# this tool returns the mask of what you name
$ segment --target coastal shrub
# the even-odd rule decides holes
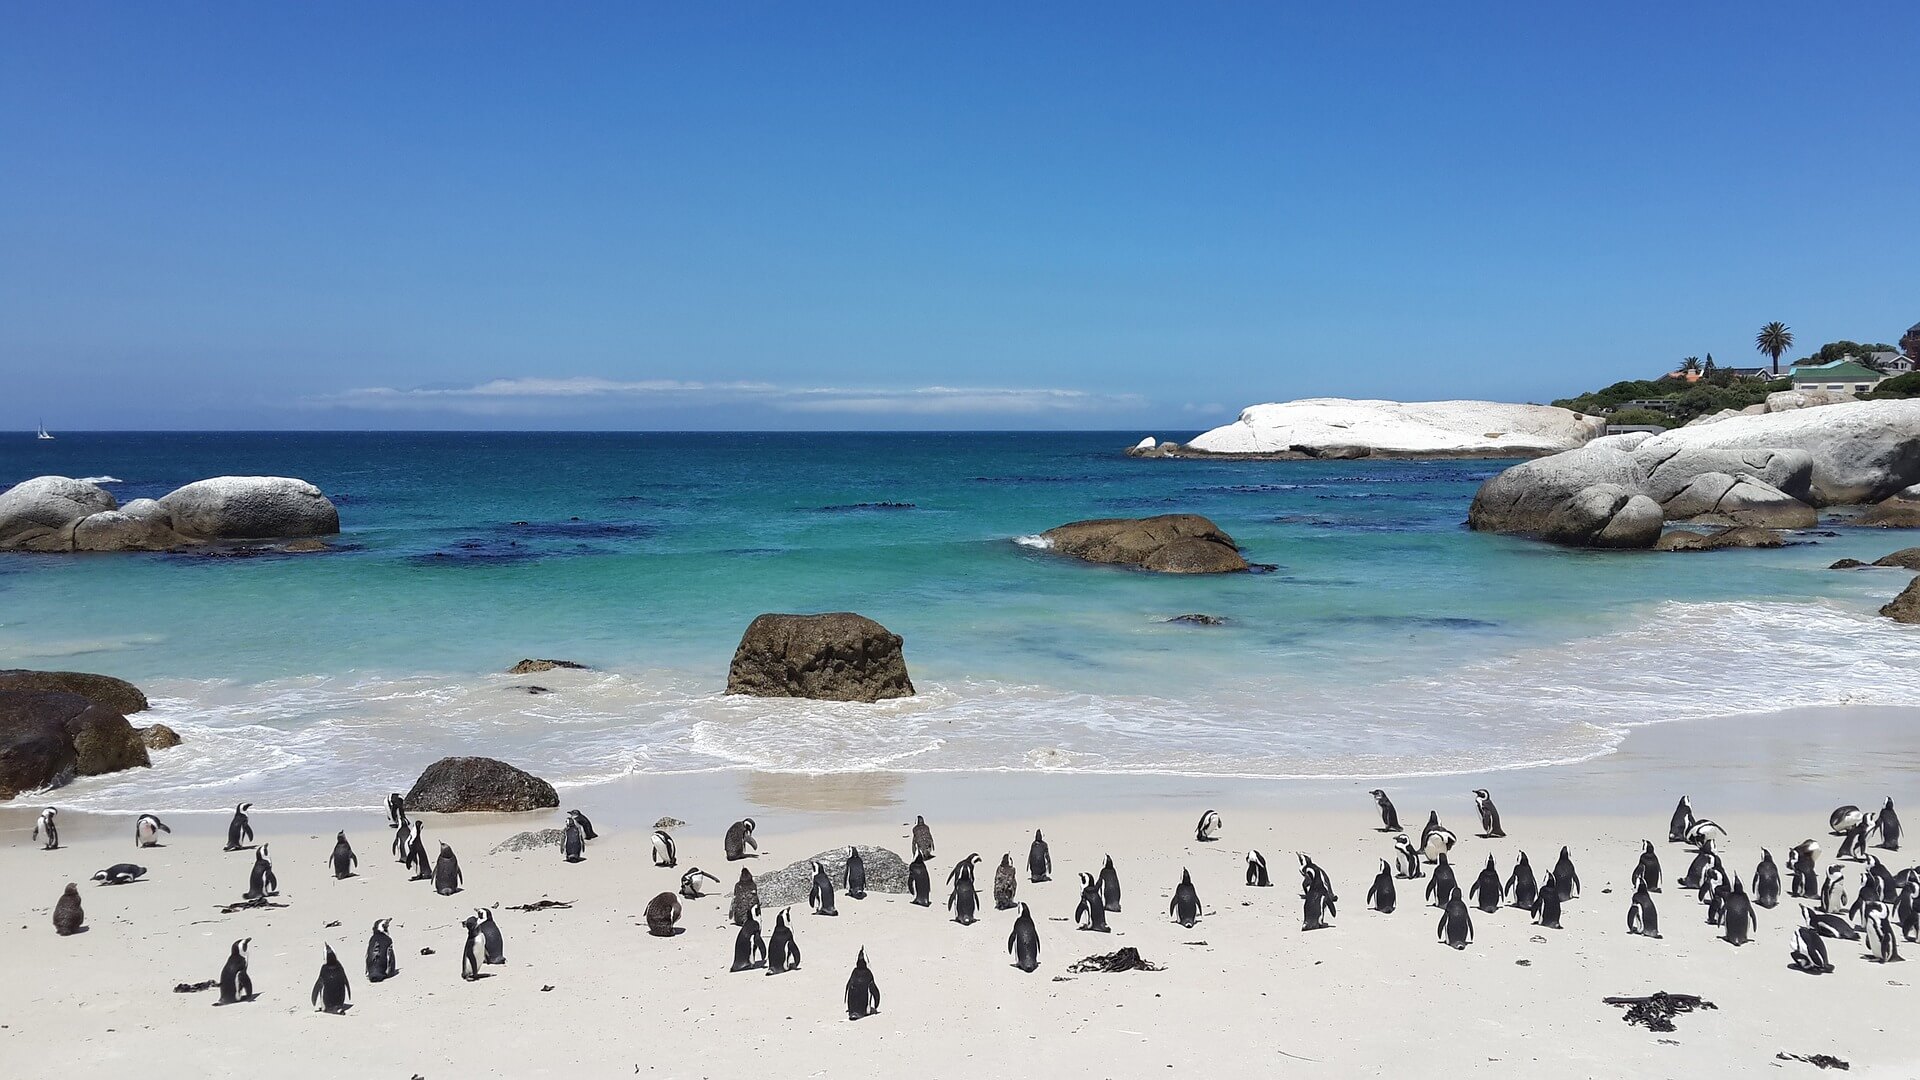
[[[1632,408],[1617,411],[1608,415],[1608,422],[1614,425],[1637,426],[1657,426],[1665,429],[1673,424],[1673,420],[1666,414],[1643,408]]]
[[[1896,399],[1920,397],[1920,371],[1915,371],[1889,379],[1879,384],[1875,390],[1860,396],[1871,399]]]
[[[1628,380],[1571,398],[1555,400],[1552,404],[1584,413],[1610,415],[1628,401],[1645,400],[1669,403],[1668,413],[1657,422],[1670,426],[1677,426],[1697,417],[1727,409],[1741,409],[1764,402],[1770,393],[1792,389],[1791,378],[1775,380],[1720,379],[1717,372],[1714,379],[1692,384],[1683,384],[1673,380]]]

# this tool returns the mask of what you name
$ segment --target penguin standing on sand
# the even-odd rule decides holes
[[[866,872],[863,860],[855,846],[849,846],[848,856],[843,871],[845,892],[848,897],[857,900],[866,898]]]
[[[344,1014],[349,1007],[350,987],[345,971],[330,945],[326,945],[324,960],[310,996],[313,1005],[330,1014]]]
[[[1780,877],[1779,870],[1769,850],[1763,847],[1762,857],[1754,872],[1754,883],[1753,902],[1762,907],[1771,909],[1777,905],[1780,893]]]
[[[484,945],[484,963],[491,965],[505,964],[503,937],[491,909],[483,907],[475,910],[475,920]]]
[[[1080,877],[1082,885],[1080,898],[1075,910],[1075,920],[1078,929],[1105,933],[1110,931],[1105,919],[1105,909],[1102,890],[1098,881],[1092,874],[1082,873]]]
[[[1648,892],[1660,892],[1662,869],[1654,846],[1650,840],[1643,840],[1641,854],[1634,873],[1632,881],[1636,888],[1643,884]]]
[[[1560,929],[1561,895],[1555,872],[1549,872],[1541,883],[1532,910],[1532,923],[1546,928]]]
[[[1512,906],[1531,911],[1539,889],[1526,852],[1519,852],[1515,865],[1503,889],[1503,895],[1507,896]]]
[[[1729,943],[1738,946],[1746,944],[1750,938],[1750,934],[1758,929],[1753,909],[1743,884],[1736,878],[1721,910],[1722,937]]]
[[[1121,913],[1121,889],[1120,880],[1113,862],[1111,855],[1107,855],[1099,875],[1099,879],[1105,911],[1112,913]]]
[[[442,896],[452,895],[460,890],[465,880],[454,852],[446,842],[441,842],[433,869],[433,879],[435,891]]]
[[[923,816],[916,816],[916,820],[911,832],[911,841],[913,850],[916,856],[930,858],[934,855],[934,842],[933,835]]]
[[[390,793],[386,800],[386,806],[389,828],[403,829],[407,822],[404,798],[400,793]]]
[[[1247,852],[1245,880],[1249,887],[1270,887],[1271,883],[1267,862],[1263,854],[1254,849]]]
[[[572,809],[567,812],[567,817],[570,822],[578,825],[585,839],[589,841],[599,839],[598,835],[591,821],[584,813],[577,809]]]
[[[1192,928],[1201,916],[1202,912],[1200,899],[1191,879],[1190,871],[1183,869],[1181,882],[1175,888],[1169,907],[1169,914],[1185,928]]]
[[[1581,886],[1578,875],[1570,856],[1570,849],[1563,845],[1553,872],[1552,877],[1559,892],[1559,898],[1562,902],[1579,895]]]
[[[1682,795],[1670,819],[1669,834],[1669,842],[1683,842],[1694,822],[1694,817],[1689,796]]]
[[[758,921],[750,917],[741,927],[736,936],[731,971],[736,973],[766,966],[767,960],[767,950]]]
[[[1489,855],[1486,863],[1469,892],[1469,896],[1483,912],[1492,913],[1499,909],[1504,891],[1494,856]]]
[[[158,833],[171,833],[171,829],[154,814],[148,813],[139,816],[136,821],[135,834],[136,847],[142,848],[158,846]]]
[[[878,1012],[880,1003],[880,991],[867,963],[863,948],[858,954],[855,966],[848,981],[844,995],[850,1020],[856,1020]]]
[[[378,983],[397,975],[397,957],[393,941],[390,934],[391,918],[374,919],[367,947],[365,961],[366,975],[369,982]]]
[[[1303,853],[1296,853],[1300,866],[1300,872],[1302,879],[1302,894],[1316,886],[1330,897],[1335,895],[1330,879],[1324,870],[1315,863],[1311,857]]]
[[[1462,950],[1473,941],[1472,924],[1468,907],[1461,898],[1457,889],[1452,889],[1447,897],[1437,929],[1438,940],[1457,950]]]
[[[1446,855],[1442,852],[1425,890],[1425,895],[1429,905],[1436,907],[1444,907],[1450,894],[1457,891],[1457,880]]]
[[[230,954],[222,970],[219,981],[220,995],[217,1004],[226,1005],[253,1000],[254,992],[248,968],[248,951],[251,939],[244,938],[234,941],[230,949]]]
[[[91,879],[104,885],[123,885],[137,880],[146,874],[147,868],[134,864],[120,863],[96,872]]]
[[[918,906],[926,907],[930,906],[930,878],[925,857],[916,855],[908,867],[909,891],[911,895],[911,903]]]
[[[461,978],[466,981],[474,981],[481,978],[481,968],[484,961],[484,943],[479,932],[479,920],[474,916],[469,916],[461,922],[466,932],[462,953],[461,966]]]
[[[79,931],[85,925],[85,916],[76,883],[68,883],[53,909],[51,920],[58,936],[69,936]]]
[[[576,821],[569,817],[562,831],[560,845],[564,862],[575,863],[583,861],[586,844],[584,833]]]
[[[1440,824],[1437,811],[1430,811],[1430,818],[1422,832],[1420,850],[1430,864],[1438,862],[1442,856],[1451,850],[1457,842],[1457,835]]]
[[[1210,842],[1217,839],[1224,826],[1222,817],[1216,810],[1208,809],[1201,816],[1196,826],[1195,833],[1196,842]]]
[[[407,850],[406,866],[413,871],[412,881],[432,880],[434,868],[425,848],[423,838],[423,823],[417,820],[411,823],[411,840]]]
[[[652,862],[655,867],[672,868],[677,867],[677,846],[671,835],[664,830],[656,829],[652,835]]]
[[[401,808],[391,848],[395,861],[412,866],[409,858],[413,837],[414,823],[406,817],[404,809]]]
[[[1039,883],[1049,881],[1052,873],[1052,864],[1049,847],[1040,830],[1036,830],[1028,857],[1028,870],[1031,883]]]
[[[1877,814],[1869,812],[1863,815],[1857,823],[1846,833],[1836,854],[1836,859],[1862,861],[1865,856],[1868,835],[1874,828],[1877,823]]]
[[[261,844],[255,850],[256,858],[250,872],[249,887],[243,898],[249,900],[264,900],[267,896],[277,895],[277,879],[269,855],[270,844]]]
[[[1829,865],[1826,877],[1820,889],[1820,909],[1829,913],[1844,913],[1849,910],[1851,894],[1848,887],[1846,868],[1836,863]]]
[[[1327,888],[1323,877],[1309,880],[1303,896],[1303,908],[1302,931],[1310,931],[1328,927],[1327,917],[1337,916],[1335,904],[1336,898]]]
[[[809,906],[813,914],[821,916],[837,916],[835,905],[834,886],[831,876],[827,873],[823,863],[814,861],[814,871],[809,892]]]
[[[241,803],[236,805],[234,812],[229,824],[227,840],[224,850],[228,852],[240,850],[247,845],[252,843],[254,836],[247,813],[252,803]]]
[[[58,830],[56,822],[57,808],[49,807],[42,810],[36,821],[32,839],[43,842],[42,850],[56,850],[60,847]]]
[[[1879,814],[1877,828],[1881,839],[1877,846],[1887,850],[1898,851],[1902,834],[1902,830],[1899,818],[1895,810],[1892,798],[1888,796]]]
[[[1425,877],[1421,855],[1407,835],[1401,834],[1394,839],[1396,876],[1408,880]]]
[[[732,893],[728,919],[736,926],[743,925],[748,918],[754,917],[760,909],[760,901],[757,885],[749,870],[743,867]]]
[[[1473,793],[1482,827],[1482,838],[1504,838],[1505,834],[1502,828],[1498,809],[1493,802],[1487,789],[1474,789]]]
[[[1027,904],[1021,902],[1006,948],[1015,958],[1015,965],[1024,972],[1031,973],[1038,967],[1040,944],[1036,926]]]
[[[353,876],[358,860],[343,830],[337,833],[336,843],[329,859],[336,880],[344,879]]]
[[[1909,942],[1920,941],[1920,876],[1907,876],[1897,891],[1897,897],[1893,904],[1893,915],[1905,940]]]
[[[1788,850],[1787,857],[1787,868],[1790,874],[1789,895],[1796,898],[1816,898],[1819,894],[1818,879],[1816,873],[1816,860],[1820,850],[1818,843],[1811,838]]]
[[[995,872],[993,893],[996,910],[1011,910],[1015,905],[1015,896],[1017,888],[1017,873],[1012,860],[1011,853],[1003,854],[1003,858]]]
[[[724,838],[724,850],[728,861],[736,861],[746,858],[749,849],[757,852],[756,824],[753,818],[744,818],[730,826]]]
[[[1396,809],[1385,791],[1381,789],[1373,789],[1370,793],[1375,800],[1382,823],[1378,831],[1396,833],[1402,831],[1402,827],[1398,818]]]
[[[645,908],[644,917],[651,935],[659,937],[671,937],[674,933],[674,928],[683,913],[679,899],[671,892],[662,892],[654,897]]]
[[[1825,974],[1833,971],[1823,939],[1812,927],[1802,926],[1794,929],[1791,936],[1791,967],[1809,974]]]
[[[679,895],[687,899],[701,899],[711,885],[717,885],[718,881],[717,877],[697,867],[692,867],[681,876]]]
[[[1698,889],[1709,872],[1720,866],[1721,861],[1710,844],[1697,853],[1678,882],[1678,887]]]
[[[1866,906],[1863,919],[1864,937],[1869,958],[1881,964],[1899,961],[1898,944],[1888,905],[1879,901]]]
[[[1635,891],[1631,900],[1627,918],[1628,933],[1657,939],[1661,936],[1659,932],[1657,912],[1645,881],[1640,881],[1635,883]]]
[[[798,969],[800,965],[800,955],[790,924],[790,908],[782,910],[776,917],[776,923],[766,954],[769,974],[777,974]]]
[[[954,913],[954,921],[964,926],[975,922],[978,905],[978,898],[975,886],[974,866],[980,859],[980,855],[974,854],[960,861],[950,873],[948,880],[952,887],[947,904],[950,911]]]
[[[1397,900],[1393,874],[1387,860],[1381,858],[1379,869],[1367,893],[1366,902],[1374,910],[1388,914],[1393,913]]]

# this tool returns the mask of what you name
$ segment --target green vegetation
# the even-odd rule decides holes
[[[1556,401],[1551,404],[1584,413],[1607,416],[1611,422],[1624,424],[1661,423],[1675,427],[1701,415],[1764,403],[1768,394],[1793,388],[1790,380],[1735,379],[1723,372],[1716,372],[1714,376],[1691,384],[1672,379],[1622,381],[1600,390]],[[1652,410],[1620,408],[1628,401],[1657,401],[1663,402],[1664,412],[1657,421],[1618,419],[1620,414],[1647,415]]]
[[[1920,371],[1915,371],[1886,380],[1877,385],[1876,390],[1860,396],[1871,399],[1896,399],[1920,397]]]
[[[1789,327],[1775,320],[1765,325],[1756,336],[1755,346],[1758,351],[1769,356],[1772,362],[1774,375],[1779,375],[1779,359],[1793,344],[1794,339]]]
[[[1841,360],[1850,356],[1864,364],[1871,353],[1895,351],[1893,346],[1884,343],[1872,344],[1863,344],[1850,341],[1837,341],[1826,344],[1813,354],[1794,362],[1795,366],[1806,364],[1824,364]]]
[[[1674,425],[1676,421],[1665,413],[1643,408],[1626,408],[1608,414],[1607,419],[1610,424],[1630,426],[1655,426],[1666,428]]]

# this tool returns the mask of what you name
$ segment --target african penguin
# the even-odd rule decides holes
[[[1467,894],[1483,912],[1492,913],[1499,909],[1504,890],[1494,856],[1489,855],[1485,865]]]
[[[1121,889],[1120,880],[1114,865],[1111,855],[1107,855],[1099,875],[1099,879],[1105,911],[1113,913],[1121,913]]]
[[[949,910],[954,913],[954,921],[964,926],[975,922],[978,903],[973,866],[981,859],[979,855],[973,854],[962,860],[950,873],[948,880],[952,887],[947,904]]]
[[[1426,899],[1431,906],[1444,907],[1451,893],[1457,891],[1457,880],[1445,852],[1442,852],[1425,890]]]
[[[1689,796],[1682,795],[1670,819],[1669,842],[1683,842],[1694,822],[1694,818]]]
[[[845,892],[848,897],[857,900],[866,898],[866,872],[864,862],[858,851],[857,847],[849,846],[848,854],[843,871],[843,880]]]
[[[329,859],[336,880],[344,879],[353,875],[357,864],[357,858],[343,830],[338,832],[335,845]]]
[[[503,938],[491,908],[483,908],[475,909],[475,919],[485,947],[485,963],[493,965],[505,964]]]
[[[1302,879],[1302,894],[1316,886],[1330,897],[1334,897],[1334,891],[1329,878],[1325,871],[1315,863],[1311,857],[1303,853],[1295,853],[1300,865],[1300,872]]]
[[[717,885],[718,881],[717,877],[697,867],[692,867],[682,875],[680,882],[680,895],[687,899],[698,899],[704,896],[709,884]]]
[[[55,850],[59,848],[59,839],[56,821],[57,808],[47,807],[41,812],[36,821],[32,839],[43,842],[43,850]]]
[[[1820,850],[1818,843],[1810,838],[1787,851],[1787,867],[1790,874],[1789,896],[1812,899],[1818,897],[1818,880],[1816,874],[1816,860]]]
[[[1892,798],[1888,796],[1879,814],[1877,826],[1881,839],[1877,846],[1887,850],[1898,851],[1902,833],[1899,818],[1895,810]]]
[[[346,973],[330,945],[326,945],[323,963],[311,993],[311,1003],[325,1012],[332,1014],[342,1014],[348,1009],[351,992]]]
[[[1823,939],[1813,928],[1803,926],[1792,930],[1791,967],[1809,974],[1825,974],[1833,971]]]
[[[461,976],[463,980],[472,981],[482,978],[481,969],[484,962],[484,943],[480,935],[479,920],[474,916],[469,916],[461,922],[466,932],[462,953],[461,966]]]
[[[96,872],[91,879],[104,885],[121,885],[133,882],[145,875],[148,870],[144,867],[127,863],[120,863]]]
[[[1437,929],[1438,940],[1457,950],[1463,949],[1473,941],[1472,924],[1468,907],[1460,897],[1458,889],[1450,890]]]
[[[730,826],[724,838],[724,847],[727,861],[735,861],[746,858],[748,849],[757,850],[756,826],[753,818],[744,818]]]
[[[1328,927],[1327,917],[1337,915],[1335,904],[1336,898],[1325,888],[1324,879],[1316,878],[1309,881],[1302,898],[1303,906],[1302,931],[1310,931]]]
[[[1770,909],[1776,906],[1779,899],[1781,882],[1778,868],[1769,849],[1762,848],[1762,857],[1754,872],[1754,884],[1753,901],[1759,906]]]
[[[743,867],[734,887],[729,910],[729,920],[736,926],[743,925],[747,918],[756,916],[760,909],[760,902],[757,884],[748,869]]]
[[[1830,864],[1820,892],[1820,906],[1823,911],[1830,913],[1844,913],[1849,909],[1851,892],[1848,887],[1846,868],[1836,864]]]
[[[1840,836],[1850,831],[1863,818],[1863,811],[1857,806],[1849,804],[1836,808],[1830,815],[1830,835]]]
[[[1402,829],[1394,806],[1384,789],[1373,789],[1370,793],[1375,800],[1382,824],[1377,831],[1399,833]]]
[[[1720,859],[1713,851],[1710,844],[1696,854],[1677,883],[1680,888],[1698,889],[1704,875],[1720,863]]]
[[[730,971],[735,973],[763,967],[767,964],[767,950],[758,921],[750,917],[739,929],[736,938]]]
[[[1580,881],[1570,856],[1570,849],[1563,845],[1552,875],[1559,891],[1559,898],[1562,902],[1580,894]]]
[[[366,951],[365,961],[366,975],[369,982],[378,983],[397,975],[397,953],[390,934],[391,918],[374,919]]]
[[[1382,913],[1393,913],[1397,900],[1392,871],[1387,860],[1380,859],[1380,868],[1373,881],[1366,896],[1366,901],[1371,908]]]
[[[1642,850],[1632,880],[1636,887],[1644,885],[1647,892],[1656,893],[1661,891],[1661,879],[1662,871],[1655,847],[1650,840],[1642,840]]]
[[[1877,821],[1877,815],[1873,813],[1865,813],[1859,820],[1845,835],[1836,854],[1836,859],[1860,861],[1864,858],[1867,845],[1867,838]]]
[[[460,890],[465,880],[454,852],[446,842],[441,842],[433,869],[433,882],[436,893],[443,896],[452,895]]]
[[[1190,871],[1183,869],[1181,882],[1175,888],[1169,907],[1169,914],[1185,928],[1192,928],[1202,915],[1201,901],[1192,882]]]
[[[930,878],[925,857],[916,855],[908,867],[909,889],[913,904],[924,907],[930,906]]]
[[[800,955],[790,924],[790,908],[785,908],[777,915],[775,928],[768,946],[767,957],[769,975],[799,969]]]
[[[1920,878],[1909,877],[1899,889],[1894,904],[1894,915],[1904,939],[1910,942],[1920,941]]]
[[[1440,824],[1436,810],[1430,812],[1429,820],[1422,830],[1420,845],[1420,850],[1429,863],[1437,863],[1440,856],[1451,850],[1457,842],[1457,837],[1453,832]]]
[[[1722,936],[1728,943],[1738,946],[1748,943],[1751,933],[1757,930],[1757,920],[1743,884],[1736,878],[1733,883],[1731,891],[1724,903],[1721,914]]]
[[[1419,853],[1407,835],[1401,834],[1394,839],[1396,876],[1405,879],[1416,879],[1425,876],[1422,859]]]
[[[52,912],[52,922],[58,936],[69,936],[79,931],[85,925],[85,916],[76,883],[67,883]]]
[[[1245,876],[1246,884],[1251,887],[1270,887],[1271,883],[1266,858],[1256,850],[1250,850],[1246,857],[1246,869]]]
[[[677,868],[677,847],[671,835],[664,830],[654,830],[652,837],[652,860],[654,867]]]
[[[1807,906],[1802,905],[1802,916],[1805,924],[1820,936],[1842,940],[1859,940],[1859,933],[1844,916],[1819,911]]]
[[[405,808],[404,797],[399,793],[390,793],[386,801],[386,805],[389,827],[397,829],[403,827],[407,819]]]
[[[1019,903],[1019,910],[1007,943],[1008,952],[1015,956],[1015,965],[1024,972],[1032,973],[1038,966],[1040,944],[1036,926],[1026,903]]]
[[[149,847],[158,846],[158,834],[162,832],[171,834],[170,828],[155,815],[149,813],[140,815],[136,820],[135,835],[136,847]]]
[[[229,824],[226,845],[224,850],[230,852],[240,850],[252,842],[254,836],[247,813],[252,804],[244,802],[236,805],[234,812]]]
[[[583,862],[586,842],[584,834],[577,822],[569,818],[562,830],[560,845],[564,862],[574,863]]]
[[[1502,829],[1499,812],[1492,800],[1488,789],[1474,789],[1473,793],[1482,827],[1482,838],[1502,838],[1506,835]]]
[[[856,1020],[878,1012],[880,1003],[880,992],[868,965],[863,948],[858,954],[855,966],[848,981],[844,995],[849,1018]]]
[[[916,816],[916,820],[911,832],[911,839],[913,850],[916,856],[932,858],[934,851],[934,842],[932,833],[923,816]]]
[[[250,871],[249,886],[243,898],[250,900],[262,900],[277,893],[277,880],[269,855],[270,845],[262,843],[255,850],[256,859]]]
[[[1541,882],[1532,910],[1532,924],[1554,929],[1561,929],[1560,919],[1561,911],[1561,892],[1558,887],[1557,873],[1550,871]]]
[[[678,898],[671,892],[662,892],[654,897],[647,905],[644,912],[644,917],[651,935],[659,937],[672,937],[675,932],[675,926],[681,917],[682,908]]]
[[[1006,853],[996,870],[994,880],[994,900],[996,910],[1009,910],[1015,906],[1015,896],[1017,889],[1017,873],[1010,853]]]
[[[1028,870],[1031,883],[1038,883],[1050,881],[1052,866],[1049,847],[1039,830],[1036,830],[1028,857]]]
[[[1724,841],[1727,836],[1725,829],[1710,819],[1701,818],[1695,820],[1688,830],[1685,838],[1687,843],[1692,844],[1696,850],[1704,850],[1712,844]]]
[[[599,838],[597,833],[590,819],[581,810],[574,809],[567,811],[567,817],[569,821],[578,825],[585,839],[591,841]]]
[[[243,938],[233,942],[228,959],[223,967],[219,981],[220,996],[216,1004],[227,1005],[252,1000],[255,996],[248,968],[248,954],[251,938]]]
[[[1196,842],[1210,842],[1218,839],[1219,834],[1223,828],[1224,824],[1222,817],[1216,810],[1208,809],[1201,816],[1196,826],[1195,833]]]
[[[1520,852],[1503,890],[1513,907],[1531,911],[1537,898],[1538,886],[1529,859],[1525,852]]]
[[[391,851],[397,861],[411,865],[409,861],[410,847],[413,838],[412,834],[413,824],[405,815],[402,809],[396,827],[396,831],[390,845]]]
[[[834,884],[823,863],[815,860],[809,895],[809,905],[813,914],[821,916],[836,916]]]
[[[1074,912],[1077,929],[1104,933],[1110,932],[1105,919],[1105,909],[1102,890],[1098,881],[1092,874],[1082,873],[1080,877],[1082,885],[1080,899]]]
[[[1628,933],[1657,939],[1661,936],[1658,929],[1657,912],[1645,881],[1637,881],[1630,904],[1627,919]]]

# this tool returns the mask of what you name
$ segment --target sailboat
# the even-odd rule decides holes
[[[55,438],[45,428],[43,419],[39,424],[37,438],[40,440],[45,440],[49,441]]]

